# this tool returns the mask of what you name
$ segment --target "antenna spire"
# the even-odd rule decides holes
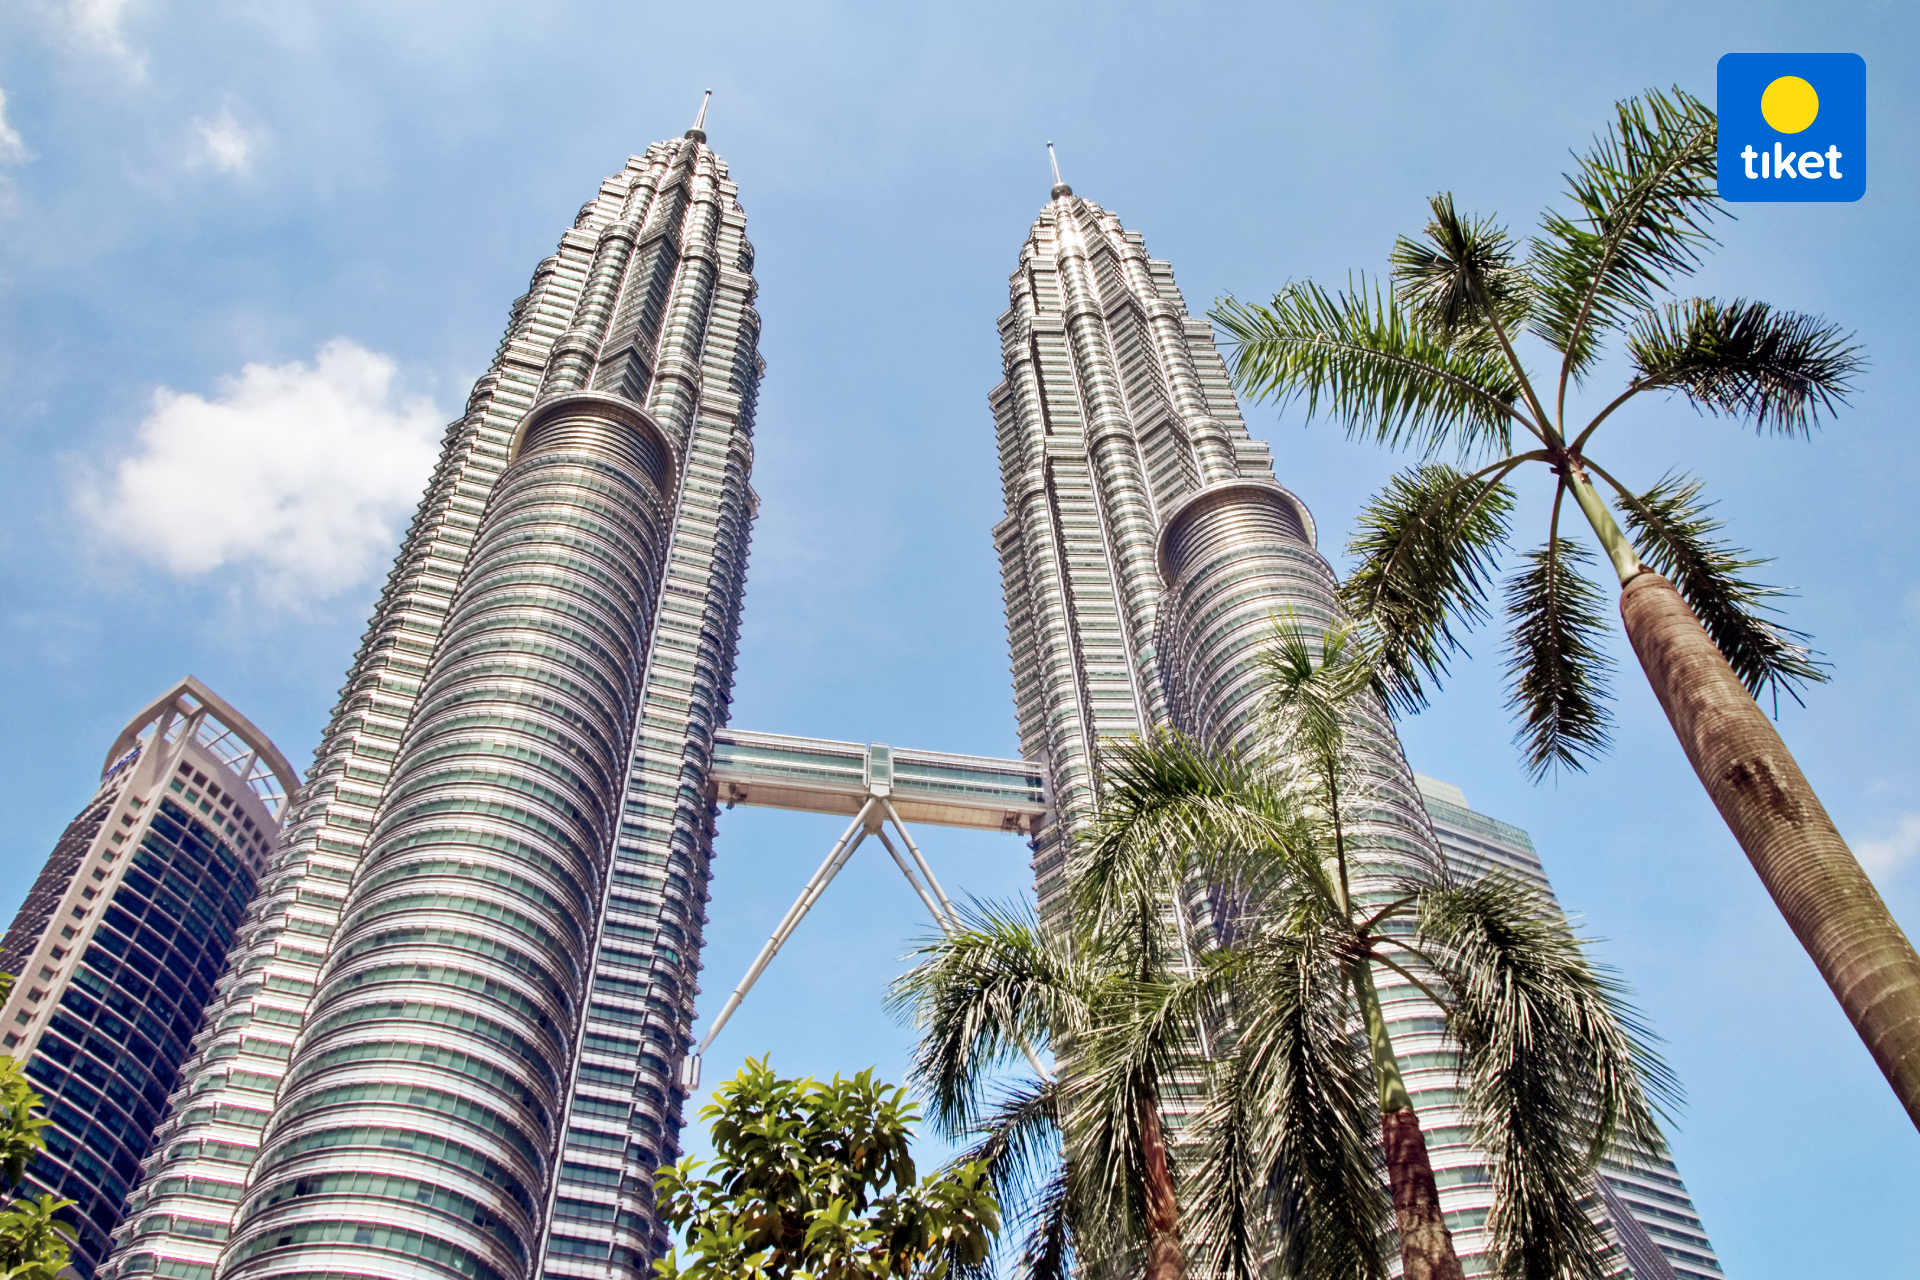
[[[713,91],[709,88],[704,93],[694,126],[688,130],[685,136],[703,144],[706,140],[706,134],[704,128],[704,122],[708,105]]]
[[[1071,187],[1065,183],[1061,178],[1057,157],[1053,143],[1049,141],[1047,146],[1054,179],[1054,185],[1051,192],[1051,198],[1056,199],[1073,195]]]

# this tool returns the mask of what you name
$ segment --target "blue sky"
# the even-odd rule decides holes
[[[0,755],[11,817],[0,839],[0,902],[19,900],[125,718],[183,671],[203,677],[306,763],[443,424],[489,360],[510,303],[599,180],[652,140],[677,134],[712,86],[711,138],[739,181],[758,258],[766,362],[754,482],[763,499],[751,563],[734,723],[747,728],[1000,755],[1015,749],[998,579],[987,531],[1001,511],[986,393],[1000,375],[995,322],[1024,232],[1046,196],[1048,138],[1078,193],[1114,210],[1174,267],[1191,306],[1374,269],[1438,190],[1527,232],[1615,98],[1674,83],[1712,100],[1715,61],[1726,51],[1852,51],[1867,58],[1870,177],[1861,203],[1739,206],[1697,289],[1821,313],[1857,332],[1873,362],[1852,405],[1810,442],[1768,441],[1675,404],[1641,402],[1608,429],[1598,456],[1644,486],[1674,466],[1701,474],[1739,539],[1765,552],[1836,677],[1779,718],[1787,740],[1903,922],[1920,926],[1920,584],[1913,405],[1917,108],[1911,13],[1899,4],[1338,5],[527,5],[8,0],[0,15],[0,657],[14,677]],[[1615,751],[1586,774],[1530,786],[1509,740],[1497,637],[1485,634],[1432,709],[1402,726],[1413,767],[1460,784],[1475,807],[1530,829],[1561,895],[1633,984],[1692,1094],[1673,1144],[1711,1237],[1738,1279],[1910,1270],[1905,1221],[1920,1193],[1916,1136],[1708,804],[1623,649]],[[864,850],[714,1048],[708,1080],[764,1051],[784,1073],[903,1069],[907,1040],[878,999],[925,920],[878,850]],[[715,1009],[837,831],[830,820],[739,809],[722,819],[703,1005]],[[1336,564],[1356,510],[1396,461],[1292,410],[1248,407],[1284,481],[1311,505]],[[927,831],[923,843],[949,888],[1004,898],[1026,884],[1018,841]],[[1519,522],[1527,542],[1543,537],[1536,492]]]

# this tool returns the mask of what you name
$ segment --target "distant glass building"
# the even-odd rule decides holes
[[[0,1014],[4,1052],[25,1062],[28,1077],[49,1100],[46,1150],[28,1168],[28,1187],[77,1202],[66,1214],[78,1232],[73,1265],[89,1276],[104,1256],[167,1100],[279,831],[281,810],[297,776],[268,738],[198,681],[189,676],[129,721],[109,750],[98,790],[64,832],[0,946],[0,969],[17,976]]]
[[[1380,983],[1397,1049],[1402,1045],[1409,1089],[1422,1117],[1449,1222],[1470,1277],[1486,1246],[1484,1223],[1493,1199],[1477,1155],[1469,1146],[1466,1123],[1455,1103],[1455,1057],[1429,1018],[1431,1007],[1414,989],[1388,976]],[[1675,1166],[1665,1156],[1629,1165],[1610,1157],[1602,1161],[1601,1189],[1608,1234],[1620,1251],[1619,1261],[1636,1280],[1722,1280],[1721,1267]],[[1459,787],[1417,774],[1417,783],[1449,866],[1474,877],[1497,871],[1515,875],[1554,897],[1543,866],[1526,831],[1470,809]]]
[[[223,991],[198,1039],[107,1269],[115,1276],[225,1277],[466,1278],[646,1276],[667,1240],[653,1209],[652,1173],[680,1155],[678,1066],[689,1045],[713,835],[707,775],[714,731],[727,721],[754,496],[748,484],[760,362],[752,253],[734,183],[700,128],[651,147],[602,183],[510,309],[506,334],[444,447],[290,818],[266,890],[241,930],[233,964],[247,981]]]

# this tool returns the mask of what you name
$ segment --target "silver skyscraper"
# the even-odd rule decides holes
[[[446,443],[288,824],[288,836],[239,941],[122,1227],[110,1274],[186,1277],[310,1275],[384,1277],[642,1276],[665,1241],[652,1209],[652,1170],[678,1155],[677,1065],[688,1044],[712,837],[707,778],[713,732],[726,721],[754,496],[748,485],[760,364],[751,252],[734,184],[698,127],[635,158],[601,185],[511,310],[507,334]]]
[[[1057,914],[1067,885],[1069,844],[1097,804],[1099,754],[1103,741],[1166,728],[1245,751],[1255,746],[1259,707],[1258,651],[1267,643],[1277,614],[1314,629],[1336,619],[1335,574],[1315,547],[1315,526],[1304,504],[1276,482],[1268,448],[1248,435],[1209,325],[1189,315],[1168,263],[1148,258],[1143,239],[1060,183],[1027,237],[1000,322],[1005,380],[991,391],[1007,513],[993,531],[1002,564],[1021,752],[1048,772],[1057,819],[1034,839],[1036,888],[1044,915]],[[1440,1053],[1442,1013],[1423,993],[1383,970],[1375,976],[1398,1042],[1436,1051],[1406,1055],[1407,1087],[1429,1137],[1440,1197],[1469,1277],[1486,1272],[1487,1159],[1460,1121],[1452,1053]],[[1465,856],[1472,846],[1451,809],[1436,830],[1386,714],[1376,708],[1361,731],[1369,778],[1347,828],[1381,873],[1410,861],[1478,874],[1495,864]],[[1602,1195],[1636,1194],[1630,1215],[1611,1203],[1596,1209],[1614,1246],[1612,1274],[1667,1280],[1665,1248],[1692,1219],[1676,1178],[1652,1169],[1624,1183],[1624,1165],[1608,1160]],[[1361,878],[1355,890],[1385,900],[1379,879]],[[1167,1104],[1176,1132],[1191,1101]],[[1528,845],[1526,874],[1546,886]],[[1716,1266],[1708,1252],[1686,1256],[1687,1265]]]
[[[1011,307],[999,320],[1005,380],[991,392],[1008,514],[993,531],[1002,566],[1022,755],[1048,768],[1059,820],[1035,840],[1036,885],[1043,913],[1053,911],[1063,889],[1067,844],[1095,805],[1101,742],[1170,726],[1195,737],[1242,747],[1251,743],[1259,706],[1255,658],[1279,612],[1320,627],[1335,617],[1334,574],[1315,548],[1314,525],[1304,504],[1276,482],[1267,446],[1249,436],[1207,323],[1190,315],[1167,262],[1149,259],[1141,236],[1060,183],[1031,229],[1010,284]],[[1376,846],[1433,858],[1439,853],[1390,725],[1380,716],[1372,727],[1373,806],[1354,820]]]

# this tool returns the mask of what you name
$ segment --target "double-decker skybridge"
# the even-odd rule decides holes
[[[1030,762],[724,729],[714,734],[708,798],[731,807],[737,804],[849,816],[850,823],[803,889],[712,1023],[698,1049],[683,1062],[682,1082],[690,1091],[698,1087],[701,1058],[780,949],[868,835],[877,838],[942,929],[957,928],[958,915],[908,829],[908,822],[1033,836],[1046,824],[1049,806],[1044,769]],[[890,824],[905,855],[885,830]]]

